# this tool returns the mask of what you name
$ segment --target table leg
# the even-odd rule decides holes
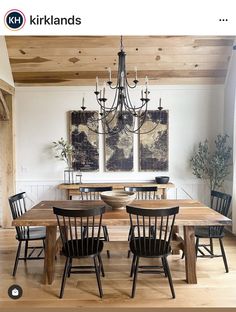
[[[177,240],[179,236],[179,227],[175,225],[174,224],[173,233],[173,240]],[[173,249],[172,252],[173,255],[177,255],[180,254],[180,250],[177,248],[178,249]]]
[[[43,280],[43,284],[52,284],[54,280],[55,269],[55,265],[56,245],[56,238],[57,226],[47,226],[46,229],[46,233],[45,252],[44,267]]]
[[[192,284],[197,284],[196,265],[195,243],[195,233],[194,226],[184,226],[184,232],[185,252],[185,261],[186,279],[187,283]]]
[[[163,188],[162,191],[162,199],[167,199],[167,188]]]

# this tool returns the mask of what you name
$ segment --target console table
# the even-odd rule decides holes
[[[108,183],[104,183],[100,182],[102,183],[92,183],[72,184],[59,184],[58,187],[59,189],[64,190],[66,191],[67,199],[72,199],[72,196],[78,195],[80,194],[79,189],[81,187],[91,187],[112,186],[114,190],[123,190],[125,186],[126,187],[137,186],[154,186],[158,187],[158,191],[157,193],[162,196],[160,197],[163,199],[167,199],[167,190],[171,188],[174,188],[176,186],[172,183],[164,184],[157,184],[153,182],[147,183],[149,182],[137,183],[130,183],[132,182],[126,183],[113,183],[115,182]]]

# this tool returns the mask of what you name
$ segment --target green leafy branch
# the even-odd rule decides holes
[[[210,152],[209,143],[207,139],[203,143],[199,142],[198,149],[195,153],[191,159],[193,173],[197,178],[206,180],[209,184],[211,190],[216,190],[217,188],[221,188],[223,184],[225,179],[230,172],[230,169],[232,165],[232,148],[228,142],[229,135],[217,135],[215,142],[214,140],[215,145],[215,149],[212,153]]]
[[[60,140],[53,142],[53,147],[55,154],[55,158],[65,161],[67,163],[68,167],[71,167],[72,165],[73,160],[75,152],[74,146],[62,138]]]

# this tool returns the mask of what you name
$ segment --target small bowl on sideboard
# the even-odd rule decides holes
[[[167,176],[157,176],[159,177],[155,177],[155,180],[157,184],[167,184],[169,181],[169,177]]]

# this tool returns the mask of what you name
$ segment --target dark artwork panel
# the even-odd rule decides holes
[[[125,131],[121,121],[119,117],[119,113],[115,113],[115,115],[110,124],[111,129],[119,129],[119,132],[112,134],[105,134],[105,171],[114,171],[112,172],[121,171],[133,171],[133,134]],[[129,127],[133,127],[133,116],[129,112],[123,113],[123,115],[126,123]]]
[[[146,120],[140,131],[139,140],[140,153],[139,162],[140,171],[168,171],[168,111],[148,111]],[[141,134],[149,131],[155,127],[157,124],[157,126],[154,130],[149,133]]]
[[[75,159],[73,163],[73,167],[75,170],[86,171],[98,171],[99,165],[98,134],[92,131],[91,129],[98,129],[98,123],[92,120],[98,118],[98,111],[71,111],[70,114],[70,135],[71,143],[74,147],[76,151]]]

